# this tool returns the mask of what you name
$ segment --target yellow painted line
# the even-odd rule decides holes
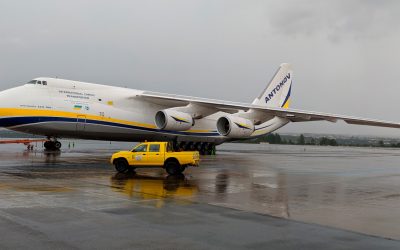
[[[199,133],[206,132],[213,132],[210,130],[191,130],[187,131],[184,132],[195,132]]]

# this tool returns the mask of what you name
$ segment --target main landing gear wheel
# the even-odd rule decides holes
[[[44,146],[46,150],[60,150],[62,146],[61,142],[57,141],[46,141],[45,143],[44,141]]]
[[[181,166],[177,160],[168,160],[165,164],[165,168],[166,172],[170,175],[179,175],[183,173],[185,169],[185,166]]]
[[[124,173],[128,172],[129,168],[129,166],[128,162],[124,159],[118,159],[114,161],[114,165],[117,172],[120,173]]]
[[[209,144],[207,144],[202,147],[202,151],[199,152],[201,152],[205,155],[215,155],[216,150],[215,148],[215,144],[207,143]]]
[[[62,146],[61,142],[57,141],[54,142],[54,147],[58,150],[60,150]]]

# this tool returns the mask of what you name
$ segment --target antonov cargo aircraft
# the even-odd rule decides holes
[[[0,92],[0,126],[12,130],[46,136],[48,140],[45,144],[46,149],[59,149],[61,145],[57,138],[75,138],[114,141],[172,141],[176,147],[186,149],[196,149],[206,154],[211,153],[211,149],[222,142],[258,137],[276,130],[290,122],[318,121],[323,120],[334,122],[342,120],[350,124],[400,128],[400,123],[382,121],[293,109],[289,109],[293,76],[293,72],[289,64],[282,64],[270,82],[261,94],[250,104],[232,102],[151,92],[103,85],[67,80],[41,77],[33,80],[22,86]]]

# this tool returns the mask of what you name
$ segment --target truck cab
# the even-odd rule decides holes
[[[199,166],[199,151],[188,151],[176,152],[174,151],[171,143],[167,142],[147,142],[139,144],[130,151],[121,151],[113,154],[110,161],[118,172],[125,172],[140,167],[162,167],[171,175],[181,174],[189,166]]]

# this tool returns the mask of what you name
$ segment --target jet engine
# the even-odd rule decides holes
[[[243,138],[248,137],[254,132],[255,128],[254,123],[251,121],[247,119],[231,115],[227,115],[229,116],[220,117],[217,121],[217,130],[220,135],[226,136],[232,138]]]
[[[167,110],[162,110],[157,112],[155,117],[155,121],[156,125],[159,129],[162,129],[176,131],[182,131],[189,130],[194,124],[194,120],[192,116],[190,114],[173,110],[169,109],[165,109]]]

